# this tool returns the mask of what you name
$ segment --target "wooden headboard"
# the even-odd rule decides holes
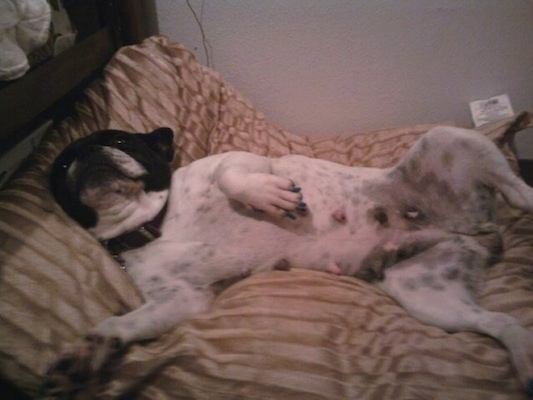
[[[155,16],[155,9],[152,1],[124,0],[117,1],[99,0],[63,1],[73,26],[78,30],[76,44],[65,51],[37,65],[21,78],[7,82],[0,82],[0,156],[12,148],[46,120],[59,120],[71,111],[72,105],[88,83],[96,77],[115,51],[124,45],[137,43],[152,34],[149,15]]]

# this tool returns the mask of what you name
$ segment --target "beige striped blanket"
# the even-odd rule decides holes
[[[255,107],[216,72],[199,64],[191,52],[163,37],[151,37],[140,45],[122,48],[90,87],[75,113],[46,138],[25,169],[0,193],[0,376],[36,398],[47,367],[64,343],[75,341],[100,320],[138,307],[143,300],[130,280],[94,238],[69,219],[54,202],[47,188],[47,171],[52,160],[65,145],[98,129],[113,128],[143,132],[165,125],[175,130],[178,155],[174,161],[175,168],[207,155],[232,150],[245,150],[269,156],[297,153],[355,166],[387,167],[396,162],[419,136],[433,126],[424,125],[324,137],[296,135],[269,123]],[[183,323],[159,339],[133,345],[103,376],[77,397],[105,399],[293,399],[314,400],[349,399],[526,400],[504,348],[492,338],[469,332],[450,334],[412,319],[399,305],[375,287],[355,279],[295,268],[289,271],[263,273],[241,281],[222,293],[211,311]],[[512,314],[533,330],[533,216],[509,208],[501,203],[497,212],[506,250],[501,261],[489,269],[480,301],[487,308]],[[484,126],[482,131],[498,144],[512,165],[517,165],[509,142],[514,132],[530,124],[530,115],[524,112],[512,118]]]

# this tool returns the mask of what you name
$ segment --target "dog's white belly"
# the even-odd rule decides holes
[[[396,169],[353,168],[326,161],[292,155],[274,159],[237,152],[231,152],[202,159],[176,171],[173,176],[167,216],[162,228],[162,237],[142,251],[142,258],[132,260],[129,254],[125,256],[133,267],[130,271],[135,280],[135,267],[150,264],[152,268],[172,270],[172,276],[179,277],[193,269],[195,275],[202,276],[203,284],[245,273],[274,268],[280,262],[338,273],[353,274],[376,245],[384,249],[394,249],[412,236],[409,219],[421,214],[421,222],[437,228],[448,219],[436,218],[435,204],[424,204],[423,197],[436,198],[439,194],[439,186],[418,188],[405,180],[404,175]],[[265,175],[288,178],[301,189],[309,210],[306,215],[299,215],[294,219],[279,217],[248,208],[245,204],[257,192],[262,198]],[[424,159],[416,149],[412,156],[417,160]],[[435,172],[431,168],[425,173],[432,176]],[[423,205],[419,213],[418,202]],[[418,191],[426,189],[423,195]],[[142,287],[144,282],[136,281]]]
[[[194,266],[195,275],[205,270],[206,283],[240,274],[246,274],[274,268],[279,264],[299,265],[314,269],[330,271],[338,266],[343,267],[343,273],[353,273],[365,255],[375,246],[383,232],[378,232],[375,219],[368,215],[374,204],[365,187],[367,180],[375,183],[384,179],[386,170],[356,169],[297,156],[288,156],[270,161],[273,175],[286,176],[302,189],[309,211],[306,215],[298,215],[295,220],[288,218],[276,218],[229,199],[221,190],[214,176],[217,167],[226,156],[225,154],[200,160],[174,173],[168,211],[162,230],[162,237],[153,245],[160,250],[149,251],[150,245],[141,252],[143,259],[132,262],[130,272],[141,288],[149,273],[143,272],[139,276],[135,271],[135,265],[150,265],[154,268],[179,271],[176,265],[202,264],[206,268]],[[186,247],[187,258],[193,253],[196,259],[189,261],[178,260]],[[220,270],[228,265],[229,271]],[[195,248],[191,253],[190,246]]]
[[[310,210],[309,214],[294,221],[289,219],[279,220],[249,209],[229,199],[220,189],[213,176],[214,170],[223,155],[200,160],[185,168],[180,169],[174,174],[172,186],[171,203],[165,228],[172,232],[173,237],[179,236],[209,238],[224,233],[226,238],[237,234],[240,229],[258,229],[257,234],[265,230],[270,234],[274,225],[282,229],[308,233],[328,231],[340,222],[331,217],[335,210],[342,209],[346,212],[346,224],[351,227],[352,231],[360,227],[364,222],[366,212],[376,206],[368,187],[375,187],[385,181],[388,170],[367,168],[352,168],[325,161],[298,156],[288,156],[270,160],[273,175],[289,177],[297,186],[301,187]],[[216,223],[216,233],[208,227]]]

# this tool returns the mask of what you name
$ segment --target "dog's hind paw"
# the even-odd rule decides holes
[[[84,340],[76,344],[70,345],[63,350],[57,359],[49,368],[46,374],[46,380],[43,386],[42,390],[44,394],[51,396],[75,392],[86,385],[91,379],[95,377],[103,365],[107,363],[123,346],[118,338],[105,338],[99,335],[92,334],[87,336]]]

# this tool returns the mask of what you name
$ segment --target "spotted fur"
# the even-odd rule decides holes
[[[476,132],[453,128],[437,128],[425,135],[396,166],[389,169],[353,168],[325,161],[294,155],[273,159],[242,152],[231,152],[202,159],[174,172],[167,185],[152,186],[147,176],[166,176],[164,163],[146,160],[145,151],[153,155],[158,150],[168,160],[171,135],[159,133],[156,139],[150,134],[127,147],[106,136],[88,152],[81,146],[66,150],[67,157],[61,156],[52,174],[52,188],[59,202],[69,214],[83,223],[74,205],[89,208],[94,215],[94,224],[84,224],[98,239],[107,239],[133,228],[156,215],[168,200],[168,207],[160,238],[141,248],[123,253],[127,271],[143,293],[147,303],[131,313],[105,320],[90,332],[90,340],[79,343],[60,356],[50,373],[51,381],[60,376],[62,381],[85,378],[98,370],[118,346],[159,336],[180,322],[208,309],[219,284],[267,270],[301,267],[358,277],[374,283],[393,297],[418,319],[449,331],[470,330],[490,335],[502,342],[509,350],[519,377],[526,388],[533,382],[533,344],[530,333],[509,315],[487,311],[476,303],[475,296],[481,285],[484,268],[494,260],[499,249],[494,214],[494,194],[498,190],[515,206],[533,213],[533,190],[515,176],[494,144]],[[95,157],[102,166],[96,169],[90,158]],[[124,133],[110,132],[108,136],[120,135],[124,141]],[[102,152],[97,149],[107,146],[115,147]]]

